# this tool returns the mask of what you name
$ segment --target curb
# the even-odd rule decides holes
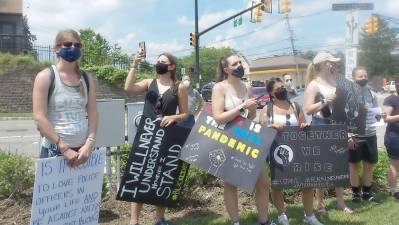
[[[4,121],[15,120],[33,120],[33,117],[0,117],[0,121]]]

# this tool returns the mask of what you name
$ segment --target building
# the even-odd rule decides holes
[[[256,59],[250,62],[250,71],[247,75],[248,80],[253,81],[259,81],[267,83],[270,78],[276,77],[283,78],[283,75],[287,73],[292,76],[295,87],[299,88],[303,88],[305,85],[305,78],[306,70],[311,61],[298,56],[288,55],[283,56],[278,56],[263,58]],[[296,62],[298,65],[298,74],[297,76]]]
[[[23,22],[22,5],[22,0],[1,0],[0,3],[0,52],[4,52],[17,53],[21,52],[25,47]]]

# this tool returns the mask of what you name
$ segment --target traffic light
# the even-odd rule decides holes
[[[194,47],[198,46],[197,45],[197,40],[198,42],[197,38],[197,34],[195,32],[191,32],[193,33],[190,33],[190,45]]]
[[[252,11],[252,22],[255,23],[260,23],[262,20],[262,16],[261,7],[259,6],[255,8]]]
[[[272,0],[263,0],[263,5],[261,6],[261,10],[267,13],[272,13]]]
[[[279,13],[283,14],[291,12],[291,0],[279,0]]]
[[[364,31],[368,34],[373,34],[377,32],[378,32],[380,24],[379,18],[376,16],[372,16],[371,18],[367,20],[364,27]]]

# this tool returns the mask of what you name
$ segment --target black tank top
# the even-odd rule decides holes
[[[162,96],[160,95],[156,79],[153,79],[150,85],[145,97],[145,101],[143,113],[146,117],[155,118],[158,116],[164,116],[175,115],[177,110],[178,102],[178,96],[177,91],[178,83],[174,87],[170,87],[167,91],[164,92]]]

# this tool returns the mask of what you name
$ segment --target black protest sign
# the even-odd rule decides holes
[[[349,186],[348,150],[347,149],[347,130],[345,125],[313,125],[309,128],[301,129],[297,126],[290,126],[284,127],[284,130],[277,135],[270,153],[271,163],[271,172],[272,186],[276,188],[303,188],[330,187],[334,186],[343,187]]]
[[[276,134],[275,130],[260,125],[248,119],[242,117],[238,117],[233,121],[222,126],[217,124],[212,117],[210,104],[204,107],[194,126],[181,152],[181,159],[227,182],[248,192],[252,192],[258,178],[260,172],[264,167],[265,161],[274,138]]]
[[[347,79],[343,76],[337,76],[336,83],[337,83],[336,94],[336,98],[333,104],[333,109],[331,117],[334,123],[345,124],[347,125],[348,131],[349,133],[363,134],[365,133],[366,115],[366,109],[360,86],[353,82]]]
[[[174,206],[177,202],[184,184],[185,177],[190,166],[179,159],[181,149],[190,131],[190,129],[174,125],[167,127],[160,127],[161,118],[150,118],[142,116],[134,141],[124,176],[123,176],[117,196],[117,200],[143,203],[164,206]]]

